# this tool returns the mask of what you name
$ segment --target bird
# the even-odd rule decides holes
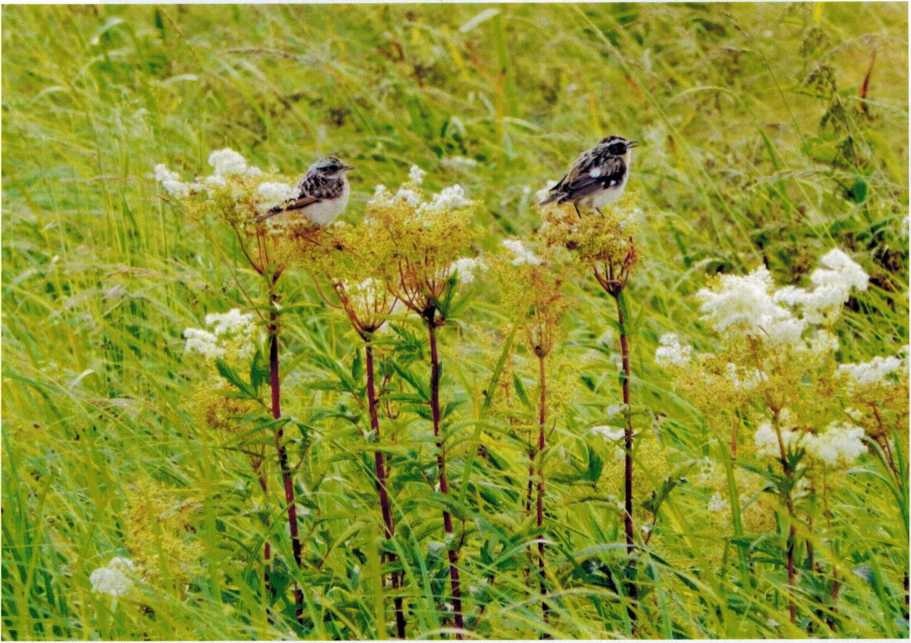
[[[597,145],[581,154],[575,161],[565,176],[549,190],[547,197],[540,204],[544,205],[554,202],[561,204],[569,202],[573,204],[578,215],[580,206],[591,207],[600,212],[600,208],[618,199],[623,193],[628,182],[631,159],[631,149],[637,146],[638,142],[616,135],[611,135],[601,140]]]
[[[346,173],[353,168],[332,155],[316,160],[300,180],[296,189],[298,195],[272,208],[258,218],[259,222],[284,213],[297,211],[317,226],[323,227],[333,222],[346,209],[350,194],[350,185]]]

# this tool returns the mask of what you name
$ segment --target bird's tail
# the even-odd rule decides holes
[[[540,201],[539,205],[546,205],[551,203],[557,200],[561,195],[561,193],[552,191],[544,200]]]
[[[255,218],[255,222],[260,223],[280,214],[286,210],[285,203],[271,208],[265,213],[260,215]]]

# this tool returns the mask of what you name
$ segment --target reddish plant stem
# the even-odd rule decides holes
[[[445,444],[441,432],[441,414],[439,396],[439,391],[441,374],[436,334],[435,310],[431,309],[425,317],[427,324],[429,336],[431,367],[430,387],[432,396],[430,401],[434,435],[436,440],[438,469],[440,490],[444,496],[448,496],[448,481],[446,473]],[[458,567],[458,551],[453,541],[453,529],[452,518],[448,509],[444,509],[443,514],[444,531],[446,535],[450,574],[455,627],[461,631],[455,635],[459,639],[463,638],[461,632],[464,628],[461,599],[460,578]]]
[[[547,390],[545,360],[544,355],[538,355],[539,377],[538,437],[536,459],[538,464],[537,471],[536,524],[539,530],[538,553],[539,578],[543,621],[547,623],[549,611],[549,607],[545,599],[547,594],[543,534],[544,510],[544,487],[543,454],[546,444],[545,430],[547,419]],[[543,634],[541,638],[547,638],[547,634]]]
[[[632,603],[628,611],[635,632],[636,617],[635,604],[638,600],[638,589],[635,579],[636,566],[634,557],[635,543],[635,536],[633,516],[633,461],[632,457],[633,447],[633,432],[630,402],[630,384],[631,374],[629,341],[628,337],[626,305],[622,290],[611,293],[615,300],[617,307],[622,372],[620,378],[625,421],[624,432],[624,530],[628,557],[627,572],[629,578],[627,591]]]
[[[275,442],[283,483],[293,555],[299,570],[302,566],[302,553],[292,475],[288,460],[287,452],[283,442],[284,433],[283,427],[280,423],[275,432]],[[271,407],[272,417],[277,420],[281,418],[281,405],[279,367],[277,295],[275,291],[276,276],[272,281],[272,286],[270,290],[269,347]],[[298,622],[303,624],[303,591],[296,582],[294,586],[295,615]]]
[[[374,453],[376,483],[384,526],[385,537],[388,542],[394,537],[395,528],[387,486],[387,474],[384,454],[378,447]],[[380,430],[378,412],[378,402],[375,386],[375,373],[373,351],[372,345],[368,341],[365,346],[365,355],[368,405],[371,427],[376,439],[380,439]],[[406,623],[403,608],[403,599],[398,594],[402,579],[399,572],[392,572],[391,581],[395,595],[394,600],[397,637],[403,640],[406,636]],[[383,553],[384,560],[394,564],[398,558],[393,552]]]

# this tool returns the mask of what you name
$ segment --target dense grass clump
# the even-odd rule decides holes
[[[787,5],[267,6],[4,7],[3,12],[3,236],[2,635],[11,639],[174,639],[454,637],[494,638],[893,637],[908,636],[907,346],[908,342],[908,36],[905,4],[791,4]],[[344,226],[269,236],[247,219],[259,181],[292,180],[317,156],[332,153],[355,166]],[[611,133],[639,140],[627,195],[603,215],[536,206],[536,194],[581,151]],[[186,178],[207,175],[209,153],[231,147],[264,172],[178,199],[153,177],[159,162]],[[431,225],[391,195],[400,184],[431,195],[459,183]],[[775,320],[731,319],[741,286],[776,293]],[[806,303],[841,275],[855,275],[830,309]],[[776,345],[770,323],[802,323],[798,340]]]

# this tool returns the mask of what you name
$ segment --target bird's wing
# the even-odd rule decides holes
[[[311,196],[290,199],[279,205],[273,207],[268,210],[266,214],[260,215],[255,221],[261,222],[284,212],[302,209],[312,204],[320,201],[321,199]]]
[[[318,201],[337,198],[342,194],[344,187],[344,183],[342,179],[336,178],[327,178],[314,172],[310,172],[303,178],[299,184],[299,194],[298,198],[313,197]]]
[[[621,184],[626,170],[625,162],[621,156],[592,156],[583,155],[559,184],[560,202],[577,200],[600,190],[610,188]]]
[[[276,206],[282,211],[298,210],[323,200],[322,198],[311,195],[309,196],[304,196],[289,200],[280,206]]]

